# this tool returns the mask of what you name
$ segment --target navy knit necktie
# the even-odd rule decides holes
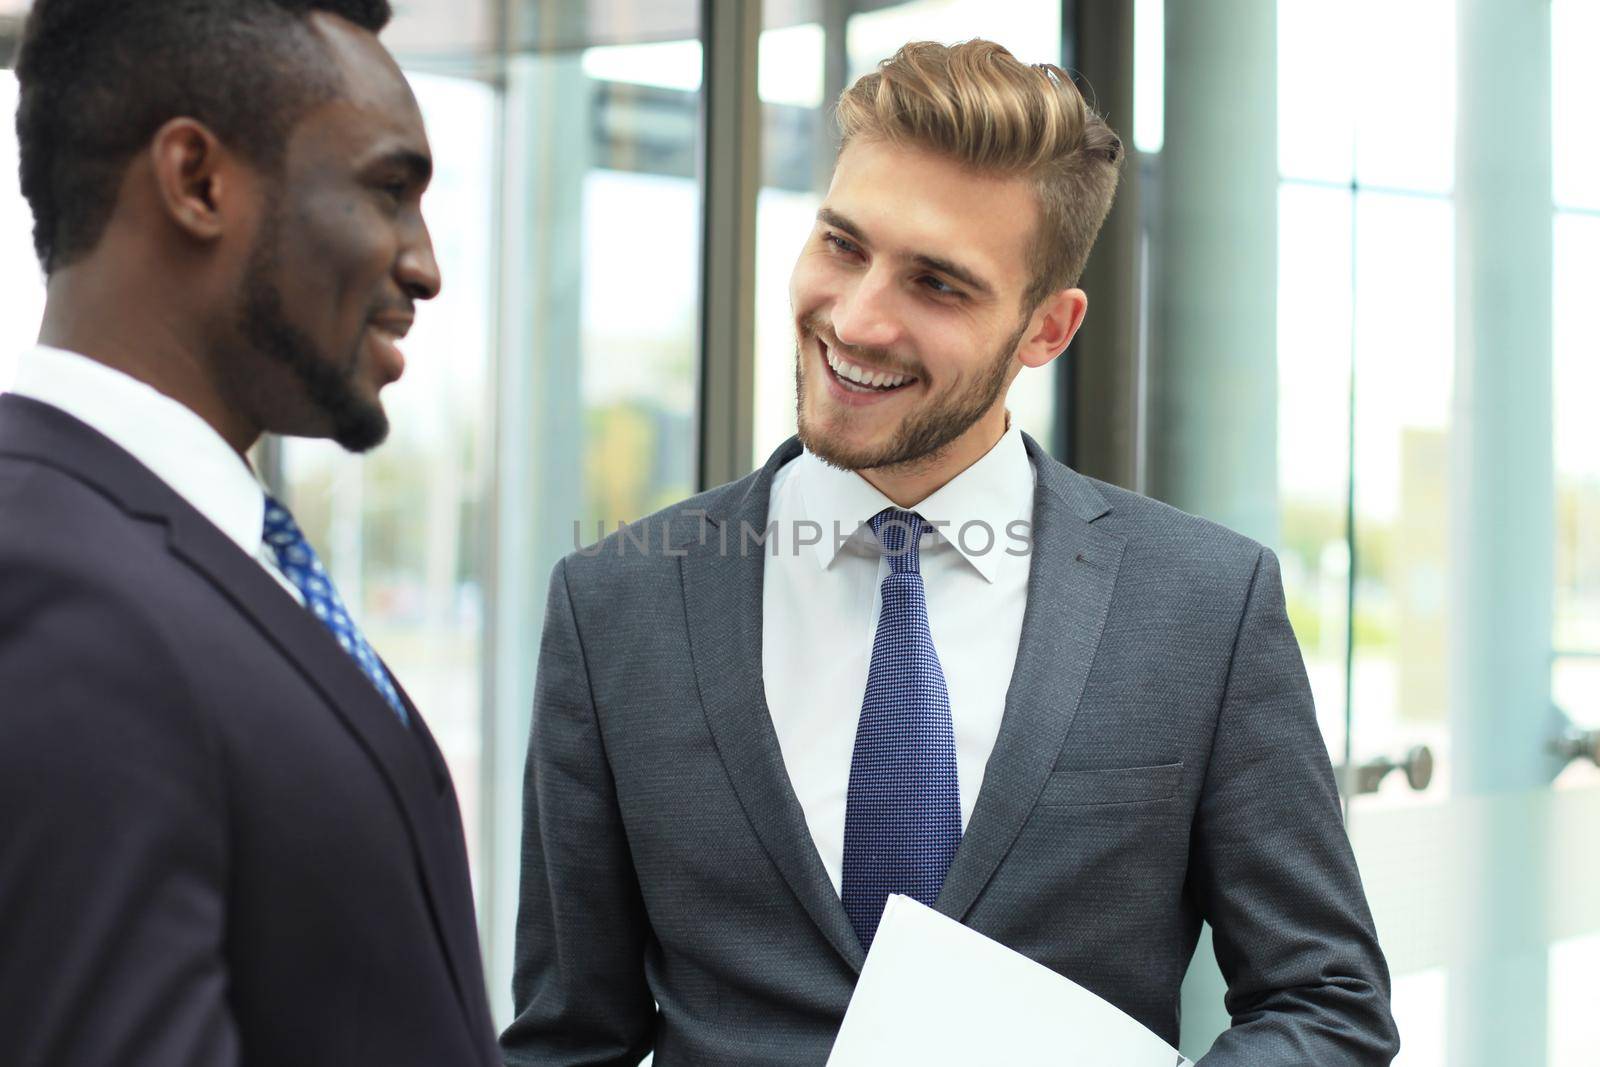
[[[330,632],[404,724],[409,721],[406,709],[390,676],[347,612],[337,591],[319,559],[288,510],[269,495],[266,504],[263,539],[275,554],[280,570],[301,593],[307,608]]]
[[[925,523],[918,514],[890,508],[871,518],[871,526],[889,558],[890,571],[881,584],[882,601],[852,760],[847,799],[841,895],[845,909],[863,946],[870,948],[888,896],[898,892],[931,906],[938,896],[962,835],[952,713],[943,672],[931,637],[917,545]]]

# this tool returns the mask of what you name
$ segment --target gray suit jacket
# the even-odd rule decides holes
[[[1176,1044],[1180,986],[1203,920],[1211,921],[1233,1021],[1205,1064],[1389,1064],[1397,1048],[1386,967],[1374,934],[1272,553],[1226,529],[1072,472],[1026,441],[1039,481],[1024,631],[999,735],[968,827],[936,905],[940,911],[1085,985]],[[518,1016],[501,1038],[508,1065],[633,1064],[653,1048],[660,1066],[824,1063],[864,957],[807,829],[766,709],[762,675],[762,549],[740,534],[765,529],[772,475],[800,449],[791,439],[756,473],[680,504],[559,563],[553,574],[540,658],[525,790],[522,884],[513,990]]]

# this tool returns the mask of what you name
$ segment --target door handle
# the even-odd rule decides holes
[[[1411,789],[1417,791],[1425,790],[1431,782],[1434,769],[1434,759],[1430,746],[1416,745],[1409,749],[1403,758],[1398,760],[1387,757],[1381,757],[1352,766],[1347,765],[1341,768],[1341,780],[1348,794],[1359,795],[1375,793],[1384,779],[1394,771],[1401,770]]]
[[[1587,759],[1600,767],[1600,729],[1583,730],[1572,726],[1550,743],[1550,749],[1561,761],[1563,767],[1575,760]]]

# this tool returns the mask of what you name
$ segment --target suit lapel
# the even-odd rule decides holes
[[[721,505],[708,508],[704,538],[698,523],[679,539],[687,554],[680,559],[692,656],[702,704],[715,745],[739,800],[762,845],[806,912],[849,965],[859,972],[865,955],[818,854],[786,769],[765,697],[762,672],[763,548],[752,545],[749,555],[743,554],[742,523],[755,531],[765,530],[772,476],[800,451],[798,443],[790,440],[752,479],[727,488]]]
[[[459,859],[447,845],[448,835],[437,834],[439,797],[449,780],[431,758],[433,740],[405,696],[414,729],[406,729],[369,680],[320,623],[273,580],[260,565],[138,461],[96,431],[53,407],[16,396],[0,396],[0,453],[23,455],[91,484],[119,504],[131,516],[161,522],[168,528],[168,547],[175,556],[202,575],[321,693],[330,712],[340,719],[384,779],[401,812],[419,861],[418,867],[463,1010],[477,1027],[472,981],[477,961],[474,924],[449,922],[450,909],[471,906],[447,879]]]
[[[935,905],[937,910],[957,920],[964,919],[1006,855],[1027,819],[1064,744],[1084,690],[1106,620],[1123,548],[1122,539],[1091,524],[1109,510],[1100,495],[1086,479],[1048,457],[1027,435],[1023,436],[1037,475],[1031,562],[1021,639],[1000,728],[969,823]]]

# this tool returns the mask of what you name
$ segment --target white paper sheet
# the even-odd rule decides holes
[[[971,1067],[975,1065],[1109,1067],[1192,1067],[1189,1061],[1130,1016],[1070,980],[908,897],[891,895],[828,1062],[828,1067]]]

